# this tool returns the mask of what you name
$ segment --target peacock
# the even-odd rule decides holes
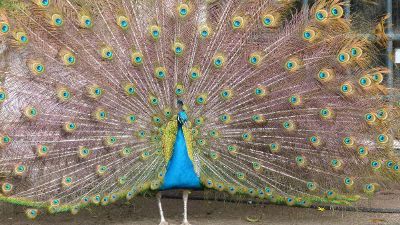
[[[75,214],[85,207],[97,205],[105,206],[124,199],[129,201],[139,194],[153,193],[157,196],[162,225],[167,225],[161,205],[162,190],[183,190],[184,213],[182,225],[188,225],[187,204],[190,191],[211,189],[233,195],[289,206],[309,207],[314,204],[347,205],[360,199],[370,198],[378,191],[395,189],[399,182],[399,158],[393,147],[400,135],[400,100],[396,89],[384,85],[389,70],[382,65],[379,53],[385,44],[384,18],[374,31],[373,22],[359,20],[345,14],[346,0],[317,0],[310,6],[304,6],[298,11],[296,0],[1,0],[0,5],[0,201],[25,206],[27,217],[34,219],[41,214],[68,212]]]

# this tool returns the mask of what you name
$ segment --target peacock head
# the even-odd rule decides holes
[[[183,106],[184,104],[182,100],[178,99],[177,102],[177,106],[180,112],[181,111],[183,110]]]

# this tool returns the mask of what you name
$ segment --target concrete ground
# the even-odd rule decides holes
[[[322,212],[316,209],[310,208],[301,208],[273,205],[261,205],[236,203],[206,200],[190,200],[188,205],[189,213],[189,220],[192,225],[296,225],[300,224],[309,225],[400,225],[400,214],[396,213],[379,213],[357,212],[338,210],[327,210]],[[82,210],[78,215],[74,216],[68,213],[55,215],[43,215],[33,221],[26,218],[22,207],[14,206],[7,204],[0,204],[0,225],[28,225],[32,224],[45,225],[106,225],[110,224],[115,225],[158,225],[159,221],[159,216],[156,201],[154,197],[138,197],[131,204],[121,203],[105,207],[98,207]],[[386,193],[378,195],[374,201],[363,201],[357,205],[361,207],[372,207],[392,209],[396,208],[400,211],[400,193]],[[165,215],[170,225],[179,225],[181,221],[183,207],[181,199],[163,199],[163,204]],[[258,222],[249,222],[246,217],[259,218]]]

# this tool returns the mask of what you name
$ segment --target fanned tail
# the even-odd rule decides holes
[[[204,186],[233,194],[243,194],[285,204],[307,206],[314,202],[346,204],[398,183],[399,161],[392,148],[399,136],[399,99],[395,98],[397,90],[387,89],[383,83],[388,70],[380,66],[375,41],[353,29],[350,18],[344,18],[343,2],[338,0],[319,0],[313,6],[294,13],[290,10],[295,1],[253,0],[249,1],[233,0],[183,1],[161,0],[144,1],[128,0],[106,1],[48,0],[14,1],[8,0],[3,3],[4,10],[0,12],[0,22],[3,57],[0,93],[0,180],[2,187],[0,200],[37,208],[48,208],[50,212],[70,211],[74,213],[90,204],[106,205],[122,198],[131,199],[134,195],[147,190],[158,190],[162,184],[176,135],[177,98],[182,100],[190,121],[184,131],[188,152]],[[34,218],[39,212],[35,209],[28,209],[28,216]]]

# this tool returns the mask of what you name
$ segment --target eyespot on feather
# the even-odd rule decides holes
[[[245,24],[245,20],[244,17],[240,16],[234,16],[232,19],[231,23],[232,25],[232,29],[234,30],[238,30],[244,28]]]

